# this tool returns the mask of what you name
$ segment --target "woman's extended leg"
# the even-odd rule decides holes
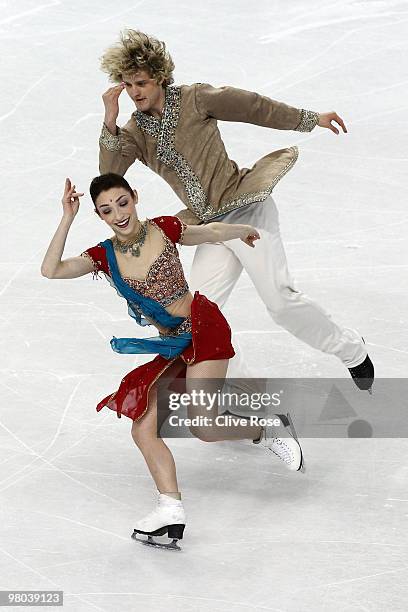
[[[146,413],[140,420],[133,423],[131,432],[134,441],[142,453],[159,492],[162,493],[178,493],[178,488],[175,463],[174,459],[170,450],[161,438],[157,438],[157,389],[155,384],[149,392],[149,401]]]
[[[208,360],[188,367],[186,377],[186,389],[188,393],[203,391],[210,394],[210,398],[204,395],[197,396],[203,399],[198,406],[192,405],[188,407],[188,418],[201,417],[210,417],[203,425],[190,426],[191,433],[203,441],[210,442],[225,440],[251,439],[254,441],[258,440],[282,460],[290,470],[304,470],[304,462],[301,448],[298,440],[286,432],[284,438],[276,437],[270,426],[263,427],[255,425],[235,425],[226,426],[215,421],[218,414],[218,403],[214,400],[220,388],[226,373],[228,365],[228,360]]]
[[[258,439],[261,434],[261,426],[247,425],[226,426],[215,422],[218,415],[218,402],[212,403],[204,400],[197,406],[189,406],[188,411],[188,417],[193,418],[199,416],[208,417],[209,424],[204,426],[191,426],[190,430],[195,436],[203,441],[211,442],[215,441],[247,439],[253,440]],[[186,390],[188,394],[194,390],[198,392],[204,390],[206,394],[216,394],[222,383],[225,377],[228,366],[228,359],[222,360],[209,360],[188,366],[186,374]]]

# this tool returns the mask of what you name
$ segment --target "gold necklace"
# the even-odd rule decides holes
[[[124,254],[130,251],[131,255],[138,257],[140,256],[140,247],[144,244],[147,233],[147,224],[145,220],[141,225],[140,229],[138,233],[135,237],[130,240],[123,242],[119,241],[117,237],[115,236],[112,241],[114,248],[118,251]]]

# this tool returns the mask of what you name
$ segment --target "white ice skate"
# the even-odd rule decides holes
[[[289,413],[286,415],[280,414],[273,417],[279,418],[289,437],[273,437],[274,427],[266,425],[262,429],[260,438],[253,443],[259,443],[270,450],[284,462],[289,470],[305,472],[305,465],[302,450],[296,434],[294,426]]]
[[[172,550],[182,550],[177,544],[178,540],[182,539],[186,521],[184,509],[181,501],[164,494],[159,494],[157,508],[137,523],[133,533],[132,538],[144,544]],[[157,542],[152,536],[162,536],[167,534],[173,542]],[[139,534],[148,537],[144,538],[137,537]]]

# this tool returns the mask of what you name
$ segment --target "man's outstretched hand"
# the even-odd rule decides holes
[[[337,123],[342,129],[344,133],[347,133],[347,129],[345,125],[343,120],[336,112],[332,111],[332,112],[323,113],[319,114],[318,126],[324,128],[328,128],[337,135],[340,133],[338,128],[331,122]]]

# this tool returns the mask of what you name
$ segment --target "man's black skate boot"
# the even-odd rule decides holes
[[[372,391],[372,387],[374,380],[374,366],[368,354],[364,361],[360,364],[352,368],[348,368],[353,380],[358,388],[361,390],[367,390],[371,395]]]

